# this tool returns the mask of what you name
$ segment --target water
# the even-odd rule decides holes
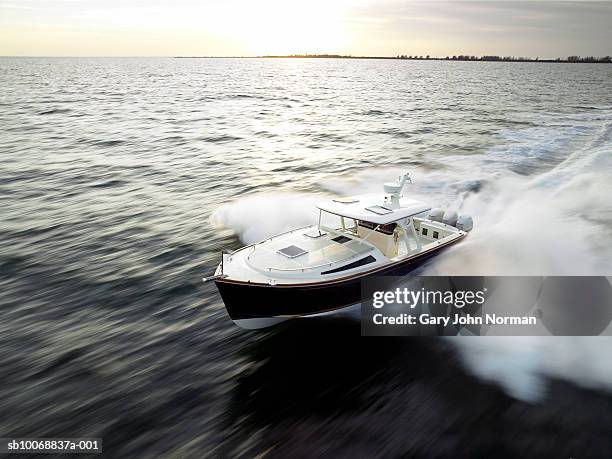
[[[440,341],[359,339],[358,323],[342,320],[302,321],[263,333],[242,331],[230,323],[214,287],[199,280],[214,271],[220,252],[317,219],[312,204],[323,196],[378,190],[381,183],[409,168],[416,184],[409,191],[431,203],[473,215],[477,227],[466,241],[428,264],[424,272],[464,274],[610,274],[612,262],[612,67],[607,65],[336,60],[178,59],[48,59],[4,58],[0,60],[0,155],[0,284],[2,303],[0,311],[0,432],[5,436],[97,436],[114,457],[277,455],[428,455],[456,453],[459,443],[464,454],[609,456],[610,416],[611,367],[605,350],[612,350],[610,340],[484,340]],[[545,432],[555,422],[555,443]]]

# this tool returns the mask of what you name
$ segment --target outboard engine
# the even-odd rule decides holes
[[[457,222],[458,216],[457,212],[453,210],[449,209],[444,213],[442,220],[443,223],[450,226],[455,226]]]
[[[456,220],[456,224],[454,226],[460,230],[467,232],[471,231],[473,228],[473,220],[471,216],[467,215],[462,215]]]
[[[429,211],[428,218],[430,220],[438,222],[442,222],[443,217],[445,212],[444,209],[440,208],[434,208]]]

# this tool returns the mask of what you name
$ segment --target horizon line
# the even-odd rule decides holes
[[[611,55],[604,56],[588,55],[583,56],[577,55],[562,57],[542,57],[487,55],[456,54],[451,56],[412,55],[400,54],[390,56],[345,55],[341,54],[321,53],[312,54],[307,53],[303,54],[267,55],[223,55],[219,56],[213,55],[33,55],[0,55],[0,58],[129,58],[154,58],[185,59],[304,59],[308,58],[325,59],[360,59],[403,60],[431,60],[454,61],[478,61],[507,62],[559,62],[582,63],[607,63],[611,61]]]

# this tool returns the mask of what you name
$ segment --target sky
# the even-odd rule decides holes
[[[244,56],[317,53],[388,56],[400,54],[442,56],[462,54],[538,57],[566,57],[570,55],[612,56],[612,2],[562,2],[546,0],[516,1],[485,0],[481,1],[435,0],[426,2],[405,0],[65,0],[0,0],[0,56]]]

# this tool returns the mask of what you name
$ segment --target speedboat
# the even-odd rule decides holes
[[[433,209],[423,202],[403,196],[402,191],[406,183],[413,183],[407,173],[399,177],[397,181],[383,184],[383,193],[339,197],[318,203],[319,215],[318,224],[298,228],[221,255],[221,260],[214,274],[202,280],[215,282],[231,319],[242,328],[264,328],[289,319],[334,313],[362,302],[362,281],[379,276],[404,276],[444,249],[462,240],[473,227],[472,218],[451,210]]]

